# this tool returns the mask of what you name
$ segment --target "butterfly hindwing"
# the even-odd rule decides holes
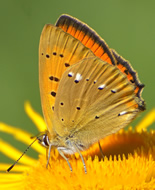
[[[133,120],[140,111],[139,106],[139,100],[135,95],[134,90],[134,86],[129,82],[127,78],[118,68],[107,63],[103,61],[96,57],[92,58],[87,58],[82,60],[78,63],[72,66],[65,71],[59,85],[57,94],[57,98],[55,103],[54,120],[55,129],[57,133],[63,136],[68,135],[74,136],[81,140],[87,146],[108,135],[117,131],[125,126]]]

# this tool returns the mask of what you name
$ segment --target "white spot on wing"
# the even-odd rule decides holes
[[[112,89],[111,91],[112,93],[116,93],[116,89]]]
[[[121,116],[127,113],[127,111],[123,111],[119,113],[119,116]]]
[[[69,77],[73,77],[74,75],[74,73],[73,72],[69,72],[68,75]]]
[[[80,81],[82,79],[82,75],[79,73],[77,73],[75,79],[76,81]]]
[[[98,89],[101,90],[105,87],[105,84],[103,84],[99,86]]]

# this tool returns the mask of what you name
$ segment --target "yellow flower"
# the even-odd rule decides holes
[[[31,190],[41,190],[46,189],[50,190],[57,189],[61,190],[68,189],[75,190],[82,189],[86,190],[90,189],[101,190],[139,190],[143,189],[147,190],[155,189],[155,133],[152,129],[147,133],[147,129],[155,120],[155,110],[153,109],[140,123],[133,131],[131,127],[126,131],[122,130],[100,141],[101,146],[105,157],[103,158],[100,150],[98,144],[95,144],[86,151],[82,153],[85,158],[85,161],[87,169],[87,174],[84,173],[83,165],[78,154],[70,156],[70,162],[74,171],[71,172],[65,160],[61,158],[56,150],[52,150],[51,155],[50,166],[46,169],[46,149],[39,144],[35,142],[32,146],[33,149],[39,153],[39,159],[35,159],[31,157],[24,155],[9,174],[5,172],[11,165],[4,163],[0,163],[0,189],[4,190],[7,189],[16,190],[20,189]],[[15,127],[9,126],[3,123],[0,123],[0,131],[10,134],[18,140],[28,145],[30,144],[30,137],[33,135]],[[25,108],[26,112],[35,124],[39,131],[43,131],[47,128],[42,117],[32,109],[29,103],[25,103]],[[22,152],[13,147],[5,141],[0,140],[0,151],[8,157],[14,160],[21,156]]]

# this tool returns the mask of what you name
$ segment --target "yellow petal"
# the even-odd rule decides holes
[[[29,169],[29,166],[27,166],[18,164],[13,168],[13,172],[22,172]],[[10,166],[10,164],[2,163],[0,163],[0,171],[2,171],[6,172],[7,170]]]
[[[24,107],[25,105],[25,110],[27,114],[31,119],[40,132],[46,131],[47,129],[45,122],[41,116],[34,110],[33,109],[28,101],[26,103],[25,101]]]
[[[3,123],[0,123],[0,131],[10,134],[13,136],[18,140],[28,145],[31,143],[32,143],[32,139],[31,138],[33,135],[21,129],[14,127],[8,125]],[[41,146],[41,145],[36,142],[36,144],[35,142],[32,146],[32,148],[35,150],[39,153],[44,154],[45,154],[45,148]]]
[[[140,132],[145,131],[146,131],[149,126],[153,123],[155,122],[155,109],[154,109],[148,113],[136,127],[136,131]]]
[[[4,141],[0,140],[0,152],[1,152],[10,158],[16,161],[22,154],[22,152],[21,152]],[[28,165],[32,165],[35,164],[36,160],[26,155],[25,154],[22,158],[22,159],[19,160],[19,164],[20,163]]]
[[[23,175],[19,174],[13,174],[7,173],[9,174],[4,173],[6,174],[0,174],[0,189],[3,190],[17,190],[24,189],[22,188],[24,184],[23,183],[23,179],[24,179]]]

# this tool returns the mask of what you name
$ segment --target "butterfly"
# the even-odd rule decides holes
[[[55,25],[49,24],[45,25],[40,38],[39,51],[39,80],[41,101],[44,118],[47,126],[47,130],[40,138],[40,143],[48,148],[48,154],[47,167],[49,162],[51,149],[56,148],[61,156],[67,161],[71,171],[73,170],[65,154],[73,154],[78,152],[81,157],[86,173],[86,166],[81,151],[89,148],[94,143],[113,133],[114,133],[128,125],[141,111],[145,110],[145,103],[141,96],[141,93],[144,86],[140,82],[136,73],[127,60],[122,57],[114,50],[109,48],[105,41],[92,29],[84,23],[73,17],[68,15],[61,15]]]

